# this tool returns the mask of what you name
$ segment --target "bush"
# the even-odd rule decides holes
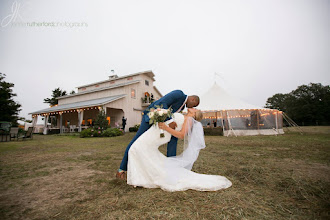
[[[80,137],[84,138],[85,137],[91,137],[93,133],[92,132],[92,128],[87,128],[89,129],[85,129],[80,132]]]
[[[104,132],[103,130],[102,136],[106,137],[110,137],[119,136],[123,135],[123,133],[122,129],[114,128],[110,128],[106,129]]]
[[[21,135],[25,135],[27,131],[26,132],[23,128],[19,128],[18,131],[18,135],[20,136]]]
[[[102,130],[100,129],[95,129],[95,128],[91,130],[92,132],[93,137],[101,137],[102,135]]]
[[[135,125],[134,127],[130,127],[129,130],[129,132],[137,132],[140,126],[140,124]]]
[[[111,137],[120,136],[124,134],[125,133],[121,130],[123,129],[113,128],[109,128],[105,130],[101,131],[101,129],[88,128],[80,132],[80,137],[84,138],[85,137]]]

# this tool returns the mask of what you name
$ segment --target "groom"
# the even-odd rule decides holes
[[[157,105],[162,105],[164,109],[172,108],[173,113],[182,111],[185,107],[190,108],[195,107],[199,105],[199,97],[195,95],[189,96],[185,94],[180,90],[174,90],[151,104],[143,111],[142,115],[142,120],[139,129],[136,134],[127,147],[119,169],[117,172],[116,177],[121,179],[125,179],[125,171],[127,171],[128,156],[128,152],[131,146],[134,142],[140,136],[152,126],[149,123],[149,119],[148,114],[149,109]],[[170,141],[167,146],[167,155],[168,157],[172,156],[176,156],[177,144],[177,137],[172,136]],[[168,125],[174,129],[176,125],[177,123],[173,122]]]

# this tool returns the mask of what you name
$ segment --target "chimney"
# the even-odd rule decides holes
[[[114,79],[118,78],[118,76],[114,74],[114,70],[111,70],[111,74],[113,74],[109,76],[109,79]]]

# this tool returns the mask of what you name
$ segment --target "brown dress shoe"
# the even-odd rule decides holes
[[[124,180],[126,179],[126,172],[122,171],[123,172],[118,172],[117,170],[116,177],[116,178]]]

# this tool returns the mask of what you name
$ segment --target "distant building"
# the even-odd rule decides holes
[[[97,116],[97,115],[102,108],[105,110],[107,119],[111,127],[121,126],[121,120],[124,115],[127,120],[127,124],[126,129],[140,123],[142,116],[142,112],[151,102],[151,93],[154,100],[157,100],[163,96],[153,84],[155,80],[153,71],[147,71],[119,77],[115,75],[109,76],[109,79],[84,85],[78,87],[78,92],[74,94],[58,97],[58,105],[30,113],[33,119],[32,126],[35,126],[37,121],[37,117],[41,116],[45,117],[45,125],[44,134],[48,133],[49,129],[59,129],[60,133],[74,131],[80,131],[93,123]],[[52,127],[46,125],[49,117],[56,117],[57,125]]]

